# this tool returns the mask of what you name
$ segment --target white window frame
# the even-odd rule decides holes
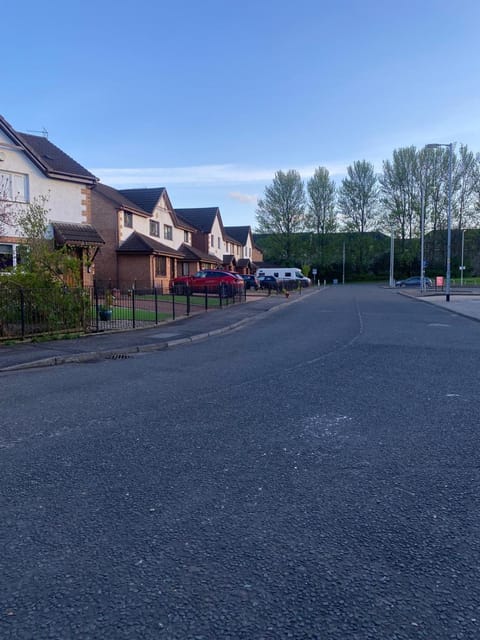
[[[164,224],[164,239],[169,240],[173,240],[173,227],[170,225]]]
[[[25,203],[29,202],[29,192],[28,175],[26,174],[12,172],[0,170],[0,200],[3,200],[13,202],[21,202]]]
[[[159,222],[154,220],[150,220],[150,227],[149,232],[150,230],[150,235],[155,237],[159,237],[160,233],[160,227]]]

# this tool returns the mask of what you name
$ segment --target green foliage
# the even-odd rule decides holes
[[[30,326],[33,333],[43,333],[64,330],[84,328],[86,320],[86,314],[89,307],[89,297],[87,292],[81,288],[67,288],[58,283],[49,283],[43,287],[36,286],[36,280],[29,279],[22,273],[20,278],[15,274],[10,277],[6,276],[0,277],[0,316],[2,324],[17,326],[24,322]]]
[[[82,265],[80,259],[76,256],[66,247],[56,248],[53,240],[46,240],[45,235],[48,224],[47,196],[39,196],[20,210],[16,217],[16,224],[25,240],[25,244],[22,251],[21,260],[21,269],[15,270],[20,279],[23,273],[27,281],[24,286],[36,286],[43,287],[55,282],[72,286],[81,286]]]
[[[282,263],[289,264],[298,256],[297,235],[305,226],[305,189],[300,175],[297,171],[291,170],[286,172],[278,171],[271,185],[266,187],[264,197],[258,201],[256,216],[259,232],[269,234],[271,246],[273,251],[282,255]]]
[[[48,223],[46,206],[49,199],[45,196],[40,196],[31,203],[23,206],[16,214],[16,224],[26,242],[20,249],[21,256],[20,265],[11,269],[0,278],[0,316],[2,324],[16,326],[26,322],[33,333],[39,333],[80,328],[84,326],[89,303],[89,296],[81,287],[81,261],[75,256],[70,254],[66,247],[56,249],[52,240],[45,239],[45,233]]]
[[[308,207],[308,213],[306,219],[306,227],[318,235],[335,232],[337,228],[337,221],[335,209],[335,200],[336,188],[334,180],[330,178],[328,169],[319,166],[315,171],[313,177],[307,181]]]
[[[374,171],[374,166],[363,159],[362,161],[356,161],[351,165],[347,167],[347,177],[343,179],[339,190],[338,205],[348,231],[354,231],[362,233],[371,230],[375,227],[376,219],[376,209],[378,194],[377,178]]]
[[[310,277],[312,268],[316,268],[318,280],[342,279],[344,267],[347,281],[378,279],[388,280],[390,265],[390,236],[377,232],[366,233],[342,233],[328,234],[323,237],[323,251],[320,257],[312,249],[312,234],[308,233],[298,234],[297,240],[300,251],[311,258],[303,263],[301,272]],[[398,278],[414,275],[420,272],[420,249],[418,239],[403,241],[397,238],[395,242],[395,255],[394,276]],[[446,236],[444,232],[435,239],[432,234],[427,236],[425,247],[425,254],[428,265],[426,271],[426,275],[432,276],[445,274],[445,251]],[[467,268],[465,276],[473,276],[480,272],[480,230],[469,230],[465,235],[465,264]],[[265,262],[282,267],[281,256],[272,252],[268,236],[254,234],[255,243],[264,251]],[[460,251],[461,235],[458,231],[452,233],[452,273],[458,273]],[[345,245],[345,264],[342,258]]]

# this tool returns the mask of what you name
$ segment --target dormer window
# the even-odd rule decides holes
[[[190,243],[190,235],[188,231],[184,231],[184,242],[188,244]]]
[[[133,214],[129,212],[124,211],[123,218],[124,223],[124,227],[133,228]]]
[[[173,227],[165,224],[164,227],[164,239],[168,240],[172,240],[173,238]]]

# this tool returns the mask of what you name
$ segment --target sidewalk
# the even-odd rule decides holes
[[[40,342],[24,342],[11,345],[0,344],[0,372],[5,372],[35,367],[50,366],[72,362],[85,362],[103,359],[115,359],[124,357],[132,353],[153,351],[165,349],[185,343],[203,339],[232,330],[254,321],[287,304],[293,304],[324,289],[312,287],[308,289],[302,289],[300,294],[294,291],[288,298],[282,295],[273,294],[269,296],[251,296],[247,302],[228,306],[222,309],[212,309],[207,312],[177,319],[146,328],[124,331],[116,331],[86,335],[78,338]]]
[[[476,294],[451,294],[449,302],[446,301],[445,293],[440,294],[423,296],[416,296],[418,300],[440,307],[450,312],[467,317],[480,322],[480,295]]]

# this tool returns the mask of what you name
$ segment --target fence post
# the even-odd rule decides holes
[[[136,292],[135,285],[132,289],[132,325],[134,329],[136,327],[135,310],[135,290]]]
[[[172,320],[175,320],[176,315],[175,314],[175,288],[176,287],[172,286],[171,290],[171,294],[172,312],[171,310],[172,316]]]
[[[158,301],[157,288],[155,285],[153,291],[154,292],[154,296],[155,312],[155,324],[158,324]]]
[[[205,311],[209,310],[208,309],[208,295],[207,286],[205,286]]]
[[[96,284],[94,286],[94,296],[95,310],[96,330],[98,333],[99,329],[99,307],[98,290]]]
[[[25,301],[23,288],[20,288],[20,292],[21,314],[21,336],[23,340],[25,336]]]
[[[190,311],[191,297],[190,299],[191,293],[190,288],[188,285],[186,288],[186,296],[187,300],[186,315],[188,316],[190,315]]]

